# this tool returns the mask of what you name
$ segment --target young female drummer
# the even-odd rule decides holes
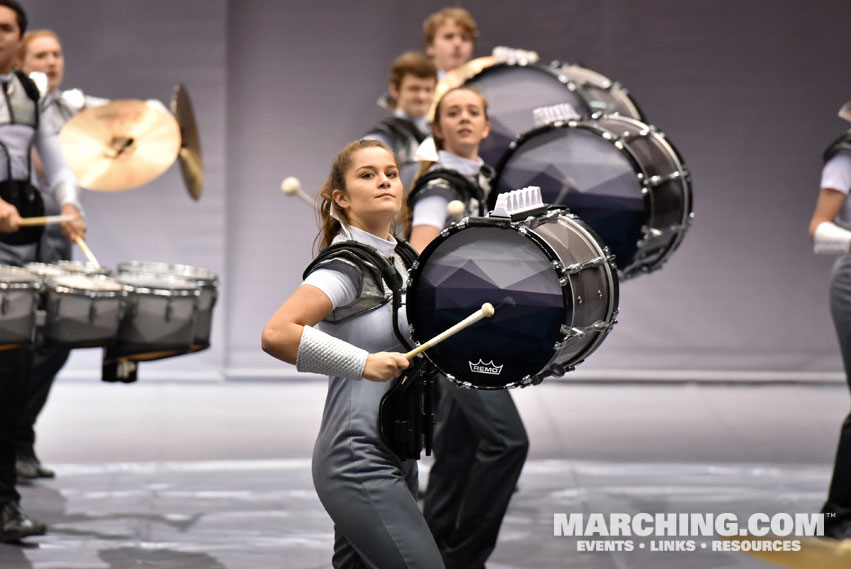
[[[417,474],[416,460],[401,460],[381,439],[378,427],[379,402],[409,363],[398,350],[403,349],[393,330],[394,308],[386,301],[385,286],[353,262],[332,258],[327,264],[312,265],[303,284],[284,303],[268,321],[262,335],[262,349],[275,357],[296,365],[298,370],[329,375],[328,391],[319,435],[314,448],[312,469],[315,487],[320,499],[335,524],[334,568],[444,568],[440,554],[416,502]],[[401,208],[403,191],[394,155],[379,141],[363,140],[349,144],[335,160],[325,186],[321,189],[322,247],[351,240],[373,247],[384,257],[392,257],[397,272],[407,276],[392,233],[393,222]],[[407,323],[402,321],[399,328],[406,331]]]
[[[482,569],[495,546],[500,526],[521,471],[528,451],[528,439],[520,416],[507,390],[485,391],[463,388],[442,380],[434,445],[434,459],[425,496],[424,513],[448,568]],[[439,158],[416,182],[408,197],[411,223],[410,244],[420,252],[451,220],[447,208],[451,200],[462,200],[469,215],[483,215],[492,171],[478,155],[479,144],[489,133],[486,102],[477,91],[462,87],[448,91],[437,104],[432,127]]]

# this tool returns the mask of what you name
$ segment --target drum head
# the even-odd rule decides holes
[[[539,128],[524,135],[499,167],[497,178],[491,198],[494,202],[497,194],[532,185],[541,187],[543,203],[566,206],[592,228],[615,255],[615,261],[619,269],[623,269],[634,255],[648,216],[648,207],[638,177],[640,168],[625,151],[618,149],[613,142],[603,137],[598,130],[564,125]]]
[[[459,322],[489,302],[496,308],[495,316],[480,321],[425,352],[428,358],[443,372],[458,382],[484,389],[504,388],[516,385],[525,378],[541,372],[551,359],[565,321],[567,300],[550,258],[541,245],[508,226],[469,226],[439,237],[426,248],[412,274],[407,291],[407,317],[413,328],[414,339],[423,343]]]
[[[569,103],[579,115],[586,116],[590,114],[590,109],[582,96],[570,88],[567,79],[561,76],[551,67],[539,64],[522,65],[498,64],[487,68],[463,84],[476,90],[484,96],[488,105],[488,116],[491,126],[491,133],[481,144],[479,154],[487,164],[497,164],[513,140],[521,134],[534,128],[533,109],[565,103]]]

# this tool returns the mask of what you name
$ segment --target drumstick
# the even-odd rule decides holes
[[[20,227],[28,227],[45,225],[49,224],[60,223],[74,220],[77,217],[73,215],[56,215],[52,216],[46,216],[22,218],[19,224]]]
[[[434,346],[451,336],[484,318],[493,316],[494,312],[494,307],[489,303],[484,303],[480,309],[463,320],[433,338],[425,343],[405,354],[405,357],[410,360],[411,358],[425,350]]]
[[[316,206],[314,199],[304,192],[301,186],[299,179],[290,175],[281,182],[281,190],[285,195],[298,197],[304,201],[314,209]]]
[[[74,238],[74,242],[78,245],[90,263],[94,265],[98,268],[102,267],[101,266],[86,243],[82,237],[78,236]]]

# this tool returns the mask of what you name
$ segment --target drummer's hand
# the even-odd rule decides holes
[[[5,233],[15,233],[19,228],[21,218],[16,208],[12,205],[4,200],[0,199],[0,232]]]
[[[74,220],[66,222],[62,222],[61,226],[65,235],[72,241],[74,241],[76,237],[85,237],[87,226],[78,209],[73,204],[67,204],[62,207],[61,214],[74,216]]]
[[[389,380],[399,376],[403,370],[409,366],[409,363],[403,354],[395,352],[378,352],[380,353],[369,354],[364,368],[363,377],[369,380],[381,382]]]

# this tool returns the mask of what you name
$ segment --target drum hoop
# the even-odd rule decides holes
[[[563,262],[546,240],[531,227],[526,226],[520,221],[512,221],[506,218],[478,217],[467,217],[442,230],[438,238],[433,239],[421,253],[410,270],[406,286],[406,311],[412,339],[419,345],[419,341],[415,338],[416,328],[411,317],[414,304],[411,300],[417,294],[411,295],[411,287],[422,271],[426,261],[437,247],[440,242],[468,227],[480,227],[512,230],[529,238],[546,256],[552,262]],[[432,360],[427,350],[424,354],[434,366],[444,374],[446,378],[460,386],[480,390],[492,390],[511,389],[530,385],[535,376],[528,375],[516,381],[499,386],[482,386],[458,379]],[[559,270],[553,267],[559,282],[563,300],[561,321],[565,322],[567,312],[564,307],[572,300],[572,285],[569,279],[564,279]],[[563,324],[555,344],[565,341],[568,335],[564,330],[566,323]],[[551,356],[542,370],[546,370],[558,353],[554,344]],[[522,226],[527,231],[519,231]]]

